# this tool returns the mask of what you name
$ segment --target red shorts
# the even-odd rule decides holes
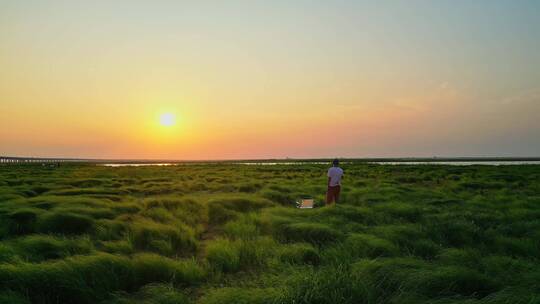
[[[326,204],[331,204],[335,202],[336,203],[338,202],[340,193],[340,185],[336,185],[338,186],[328,186],[328,188],[326,196]]]

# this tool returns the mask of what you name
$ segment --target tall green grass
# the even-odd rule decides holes
[[[54,169],[34,165],[0,166],[0,303],[357,303],[378,304],[413,303],[522,304],[540,303],[540,166],[449,166],[415,165],[386,166],[358,163],[344,164],[346,174],[340,203],[331,207],[323,207],[327,166],[316,164],[261,166],[222,164],[189,164],[166,167],[127,167],[113,168],[80,164],[66,164]],[[320,207],[310,210],[299,210],[294,207],[295,199],[306,196],[315,197]]]

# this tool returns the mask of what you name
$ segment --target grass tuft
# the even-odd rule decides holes
[[[207,255],[206,257],[210,265],[215,269],[219,271],[228,272],[234,272],[240,269],[240,251],[236,243],[230,241],[225,239],[220,239],[213,241],[208,245],[206,249]]]
[[[178,223],[171,225],[163,224],[148,220],[141,219],[132,223],[129,228],[130,232],[129,237],[136,249],[153,251],[167,255],[183,255],[195,252],[198,243],[195,237],[195,233],[191,227]]]
[[[71,235],[87,233],[93,229],[94,225],[94,220],[89,217],[73,213],[52,212],[48,212],[39,218],[38,225],[38,231],[45,233],[55,233]]]
[[[271,288],[237,288],[225,287],[227,288],[211,289],[201,300],[201,304],[268,304],[277,303],[276,300],[279,299],[279,290]]]
[[[287,242],[306,242],[318,245],[322,245],[339,241],[343,238],[343,234],[337,230],[323,224],[311,223],[290,223],[292,224],[287,224],[277,227],[277,236],[278,238]]]
[[[296,243],[285,246],[280,250],[279,254],[279,258],[282,262],[286,263],[295,264],[305,264],[318,265],[321,259],[317,249],[310,244],[304,243]]]

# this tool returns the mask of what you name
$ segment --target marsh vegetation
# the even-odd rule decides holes
[[[293,208],[298,197],[310,196],[321,202],[325,193],[326,166],[317,164],[261,166],[254,165],[204,164],[158,167],[107,167],[71,164],[51,169],[30,165],[0,166],[0,303],[345,303],[540,303],[540,166],[463,166],[346,164],[341,205],[305,210]]]

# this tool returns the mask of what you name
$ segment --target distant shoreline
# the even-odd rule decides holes
[[[24,157],[0,156],[0,163],[4,164],[15,163],[41,163],[48,162],[93,163],[103,164],[104,163],[121,163],[126,164],[131,163],[135,164],[142,163],[156,164],[157,163],[168,163],[172,164],[187,163],[289,163],[293,162],[312,163],[331,162],[332,158],[314,158],[308,159],[296,158],[274,159],[237,159],[209,160],[182,160],[160,159],[96,159],[74,158],[64,158]],[[398,163],[439,162],[499,162],[540,161],[540,157],[424,157],[386,158],[339,158],[342,162],[365,163]]]

